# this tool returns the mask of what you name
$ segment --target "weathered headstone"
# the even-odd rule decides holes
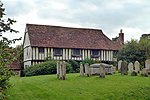
[[[100,72],[100,76],[101,78],[105,78],[105,67],[102,63],[99,68]]]
[[[99,74],[99,68],[89,68],[90,72],[90,75],[95,75]]]
[[[150,69],[150,59],[148,59],[145,61],[145,65],[146,69]]]
[[[118,63],[118,71],[120,71],[121,67],[122,60],[119,60]]]
[[[122,75],[127,75],[128,73],[128,69],[127,62],[126,61],[122,61],[121,64],[121,70],[120,68],[121,72]]]
[[[99,71],[100,63],[94,63],[96,64],[92,64],[89,66],[90,74],[91,75],[97,75],[98,74],[99,76],[100,72]]]
[[[129,73],[132,73],[134,69],[133,70],[134,66],[132,62],[131,61],[128,65],[128,69]]]
[[[142,76],[148,77],[148,70],[145,68],[144,68],[141,73]]]
[[[112,71],[112,73],[115,73],[116,71],[116,67],[112,66],[114,67],[111,67]]]
[[[60,62],[59,73],[60,71],[59,78],[61,80],[63,80],[63,67],[62,62]]]
[[[57,61],[57,77],[59,80],[60,70],[60,63],[61,62]]]
[[[84,64],[85,70],[85,75],[89,77],[90,75],[89,68],[89,64],[87,63]]]
[[[139,73],[140,69],[140,63],[137,61],[136,60],[134,64],[135,70],[135,72]]]
[[[66,66],[65,62],[57,62],[57,78],[61,80],[65,80],[66,78]]]
[[[66,64],[65,60],[62,64],[63,68],[62,67],[63,71],[63,80],[66,80]]]
[[[80,76],[84,76],[84,69],[83,64],[80,64]]]

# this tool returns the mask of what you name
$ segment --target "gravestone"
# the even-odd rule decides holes
[[[99,68],[100,72],[100,76],[101,78],[105,78],[105,67],[102,63]]]
[[[57,61],[57,77],[59,80],[60,70],[60,63],[61,62]]]
[[[113,74],[113,73],[112,69],[113,65],[103,64],[103,65],[105,68],[105,73],[108,74]]]
[[[60,62],[59,71],[60,72],[59,77],[60,80],[63,80],[63,67],[62,62]]]
[[[135,70],[136,71],[134,72],[139,73],[140,69],[140,63],[137,61],[136,60],[134,64]]]
[[[87,63],[84,64],[85,70],[85,75],[89,77],[90,75],[89,68],[89,64]]]
[[[148,70],[145,68],[144,68],[141,73],[142,76],[148,77]]]
[[[84,69],[83,64],[80,64],[80,76],[84,76]]]
[[[64,62],[57,62],[57,78],[61,80],[65,80],[66,78],[66,63]]]
[[[63,71],[62,69],[63,73],[63,80],[66,80],[66,64],[65,60],[62,64],[63,68],[62,67]]]
[[[150,59],[148,59],[145,61],[145,65],[146,69],[150,69]]]
[[[128,65],[128,72],[131,73],[132,73],[134,69],[132,68],[134,67],[132,62],[131,61]]]
[[[118,63],[118,71],[120,71],[122,60],[119,60]]]
[[[99,69],[100,66],[103,65],[105,69],[105,73],[108,74],[112,74],[113,73],[112,69],[113,65],[111,65],[103,63],[98,63],[90,65],[90,68],[91,74],[100,74]]]
[[[111,69],[112,69],[112,73],[115,73],[116,71],[116,67],[113,66]]]
[[[121,70],[121,75],[127,75],[128,73],[128,69],[127,62],[126,61],[122,61],[121,63],[121,67],[120,72]]]
[[[99,68],[91,68],[90,66],[89,71],[90,69],[90,75],[95,75],[99,74]]]

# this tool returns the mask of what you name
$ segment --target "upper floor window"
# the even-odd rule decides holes
[[[62,56],[62,52],[63,50],[59,48],[54,48],[54,56]]]
[[[40,53],[44,53],[44,49],[45,48],[41,47],[39,48],[38,49],[39,54]]]
[[[100,54],[99,50],[92,50],[91,53],[91,57],[94,57],[95,58],[100,56]]]
[[[72,49],[72,56],[81,56],[81,50],[79,49]]]

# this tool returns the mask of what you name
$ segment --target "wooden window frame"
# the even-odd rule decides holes
[[[72,57],[81,57],[81,49],[72,49]]]
[[[53,51],[54,56],[62,56],[63,49],[59,48],[54,48]]]
[[[96,58],[100,57],[100,51],[98,50],[91,50],[91,56],[92,58]]]
[[[39,47],[38,49],[38,53],[44,53],[44,47]]]

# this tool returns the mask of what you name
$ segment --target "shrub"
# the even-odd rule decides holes
[[[56,74],[57,71],[56,68],[57,70],[56,65],[56,61],[52,60],[50,61],[44,62],[40,64],[37,64],[26,68],[26,70],[25,68],[23,72],[25,76],[32,76],[41,75],[52,74]],[[70,63],[67,63],[66,66],[66,73],[68,73],[72,72],[73,69],[72,68]]]
[[[72,70],[71,64],[67,63],[66,66],[66,73],[71,73],[73,69]]]
[[[131,74],[131,76],[137,76],[137,72],[133,71]]]
[[[31,66],[25,69],[24,68],[24,72],[25,76],[29,76],[42,75],[51,74],[55,74],[56,72],[56,61],[49,61],[39,64]]]
[[[88,63],[90,65],[95,63],[95,61],[94,60],[90,58],[88,58],[84,59],[81,63],[83,64]]]
[[[71,66],[70,71],[68,72],[73,73],[78,73],[79,71],[80,66],[79,62],[78,62],[74,60],[69,60],[68,62]]]
[[[0,65],[0,100],[4,100],[6,97],[6,93],[5,95],[6,88],[7,90],[9,86],[10,88],[9,79],[11,76],[11,71],[8,71],[10,70],[6,67],[1,67]]]

